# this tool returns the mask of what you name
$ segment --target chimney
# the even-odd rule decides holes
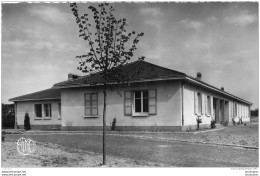
[[[201,81],[202,77],[202,76],[201,72],[197,72],[197,76],[196,79],[200,81]]]
[[[221,91],[224,91],[224,87],[221,87]]]
[[[69,73],[68,76],[68,80],[77,79],[79,76],[75,74],[71,73]]]

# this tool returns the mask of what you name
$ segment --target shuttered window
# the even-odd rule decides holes
[[[207,96],[207,101],[206,106],[207,112],[206,110],[207,114],[207,115],[211,115],[211,97],[207,95],[206,98]]]
[[[231,117],[235,116],[233,114],[233,104],[234,103],[230,102],[230,109],[229,107],[230,111],[230,117]]]
[[[198,94],[196,91],[194,94],[194,112],[197,116],[198,114]]]
[[[203,115],[203,112],[205,112],[205,100],[206,102],[205,97],[204,99],[202,93],[198,92],[195,92],[194,97],[194,111],[196,115]],[[204,103],[204,107],[203,105]]]
[[[149,90],[149,114],[157,114],[157,103],[156,105],[157,99],[157,94],[156,90]]]
[[[124,95],[124,114],[127,115],[134,115],[157,114],[157,97],[156,90],[138,90],[136,91],[126,91]]]
[[[44,108],[45,116],[46,117],[50,118],[52,115],[51,104],[44,104]]]
[[[98,94],[96,93],[86,93],[84,94],[85,106],[85,116],[97,116],[98,114]]]
[[[61,119],[61,103],[58,103],[59,115],[58,119]]]
[[[126,91],[124,95],[124,111],[125,115],[132,115],[132,92],[128,91]]]
[[[233,105],[233,116],[236,117],[237,115],[237,104],[235,102]]]
[[[213,117],[214,116],[213,103],[213,97],[211,97],[211,116]]]
[[[35,106],[35,115],[37,118],[41,118],[42,116],[42,104],[35,104],[34,108]]]
[[[203,105],[202,100],[203,102],[202,98],[202,94],[201,93],[197,93],[198,99],[198,112],[199,114],[203,114]]]

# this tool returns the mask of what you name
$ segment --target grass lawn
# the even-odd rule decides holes
[[[115,134],[107,136],[107,155],[115,157],[124,158],[125,163],[129,163],[129,167],[143,166],[154,167],[166,166],[177,167],[254,167],[258,166],[258,150],[251,150],[229,147],[216,146],[201,144],[193,144],[178,142],[170,142],[166,140],[157,140],[145,138],[141,139],[137,137],[132,137],[135,135],[150,135],[146,133],[140,134],[135,133],[130,135],[119,135]],[[30,138],[33,140],[48,144],[56,144],[59,146],[64,146],[69,153],[75,153],[74,149],[88,152],[92,152],[100,156],[102,153],[102,135],[95,133],[83,133],[79,134],[73,133],[56,133],[51,134],[45,133],[34,134],[24,133],[26,134],[10,135],[6,135],[6,141],[16,141],[21,137]],[[210,134],[212,136],[215,134],[217,140],[222,141],[221,136],[229,135],[234,137],[233,133],[237,130],[236,128],[241,128],[241,135],[239,135],[239,139],[246,136],[242,131],[243,129],[245,132],[250,129],[256,130],[258,128],[252,127],[248,127],[248,129],[240,126],[214,132],[194,134],[190,133],[162,133],[150,134],[157,138],[161,136],[171,138],[181,137],[185,137],[188,139],[187,135],[190,135],[190,138],[205,139],[201,136]],[[63,158],[54,159],[55,162],[61,160],[62,162],[71,161]],[[50,154],[46,154],[48,158]]]
[[[176,142],[170,142],[163,139],[176,139],[194,142],[198,141],[203,142],[209,142],[241,145],[248,146],[258,146],[258,123],[236,126],[230,126],[218,131],[206,132],[194,134],[191,132],[176,133],[132,132],[108,132],[107,141],[108,162],[109,166],[116,167],[158,167],[162,166],[193,167],[254,167],[258,166],[258,150],[248,150],[229,147],[225,147],[200,144],[192,144]],[[2,143],[2,166],[11,167],[13,163],[22,163],[21,156],[17,155],[14,141],[16,141],[21,137],[29,138],[47,145],[40,145],[39,152],[35,155],[26,159],[25,165],[29,167],[33,164],[39,167],[45,166],[50,167],[72,166],[85,167],[94,167],[99,165],[102,161],[102,137],[101,132],[85,133],[78,134],[74,133],[52,133],[41,132],[39,133],[28,133],[12,135],[6,135],[6,142]],[[91,155],[87,152],[93,152],[95,155]],[[13,147],[9,145],[13,142]],[[54,148],[48,146],[56,146]],[[155,139],[160,139],[159,141]]]
[[[10,168],[28,167],[32,168],[36,167],[100,167],[102,162],[102,155],[97,153],[90,152],[83,150],[68,147],[59,145],[52,143],[42,143],[37,142],[37,148],[32,154],[25,156],[21,154],[17,151],[17,146],[16,141],[12,140],[8,142],[2,142],[1,148],[2,150],[2,154],[1,166],[5,168],[12,167]],[[139,162],[126,158],[119,157],[107,155],[107,163],[106,167],[150,167],[163,166],[165,165],[160,165],[155,163],[147,162]]]
[[[132,135],[138,137],[138,136],[147,137],[151,137],[155,139],[172,139],[183,140],[193,142],[210,142],[212,143],[231,144],[246,146],[249,146],[258,147],[258,138],[259,140],[258,133],[258,123],[252,123],[254,124],[240,125],[232,126],[228,126],[223,129],[215,131],[211,131],[207,132],[199,133],[194,134],[193,132],[174,133],[165,133],[155,132],[151,133],[147,132],[115,132],[116,134],[125,135]]]

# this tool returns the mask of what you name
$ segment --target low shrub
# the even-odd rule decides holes
[[[111,130],[113,130],[111,131],[115,130],[116,126],[116,118],[114,118],[112,122]]]
[[[29,115],[28,113],[25,113],[24,125],[24,129],[27,130],[31,130],[30,120]]]
[[[211,127],[213,130],[216,126],[216,122],[217,121],[213,120],[211,122]]]

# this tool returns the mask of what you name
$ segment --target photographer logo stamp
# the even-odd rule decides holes
[[[30,139],[31,138],[26,139],[22,137],[23,138],[20,138],[17,142],[17,149],[20,154],[25,155],[29,155],[33,153],[35,151],[36,147],[36,142]]]

